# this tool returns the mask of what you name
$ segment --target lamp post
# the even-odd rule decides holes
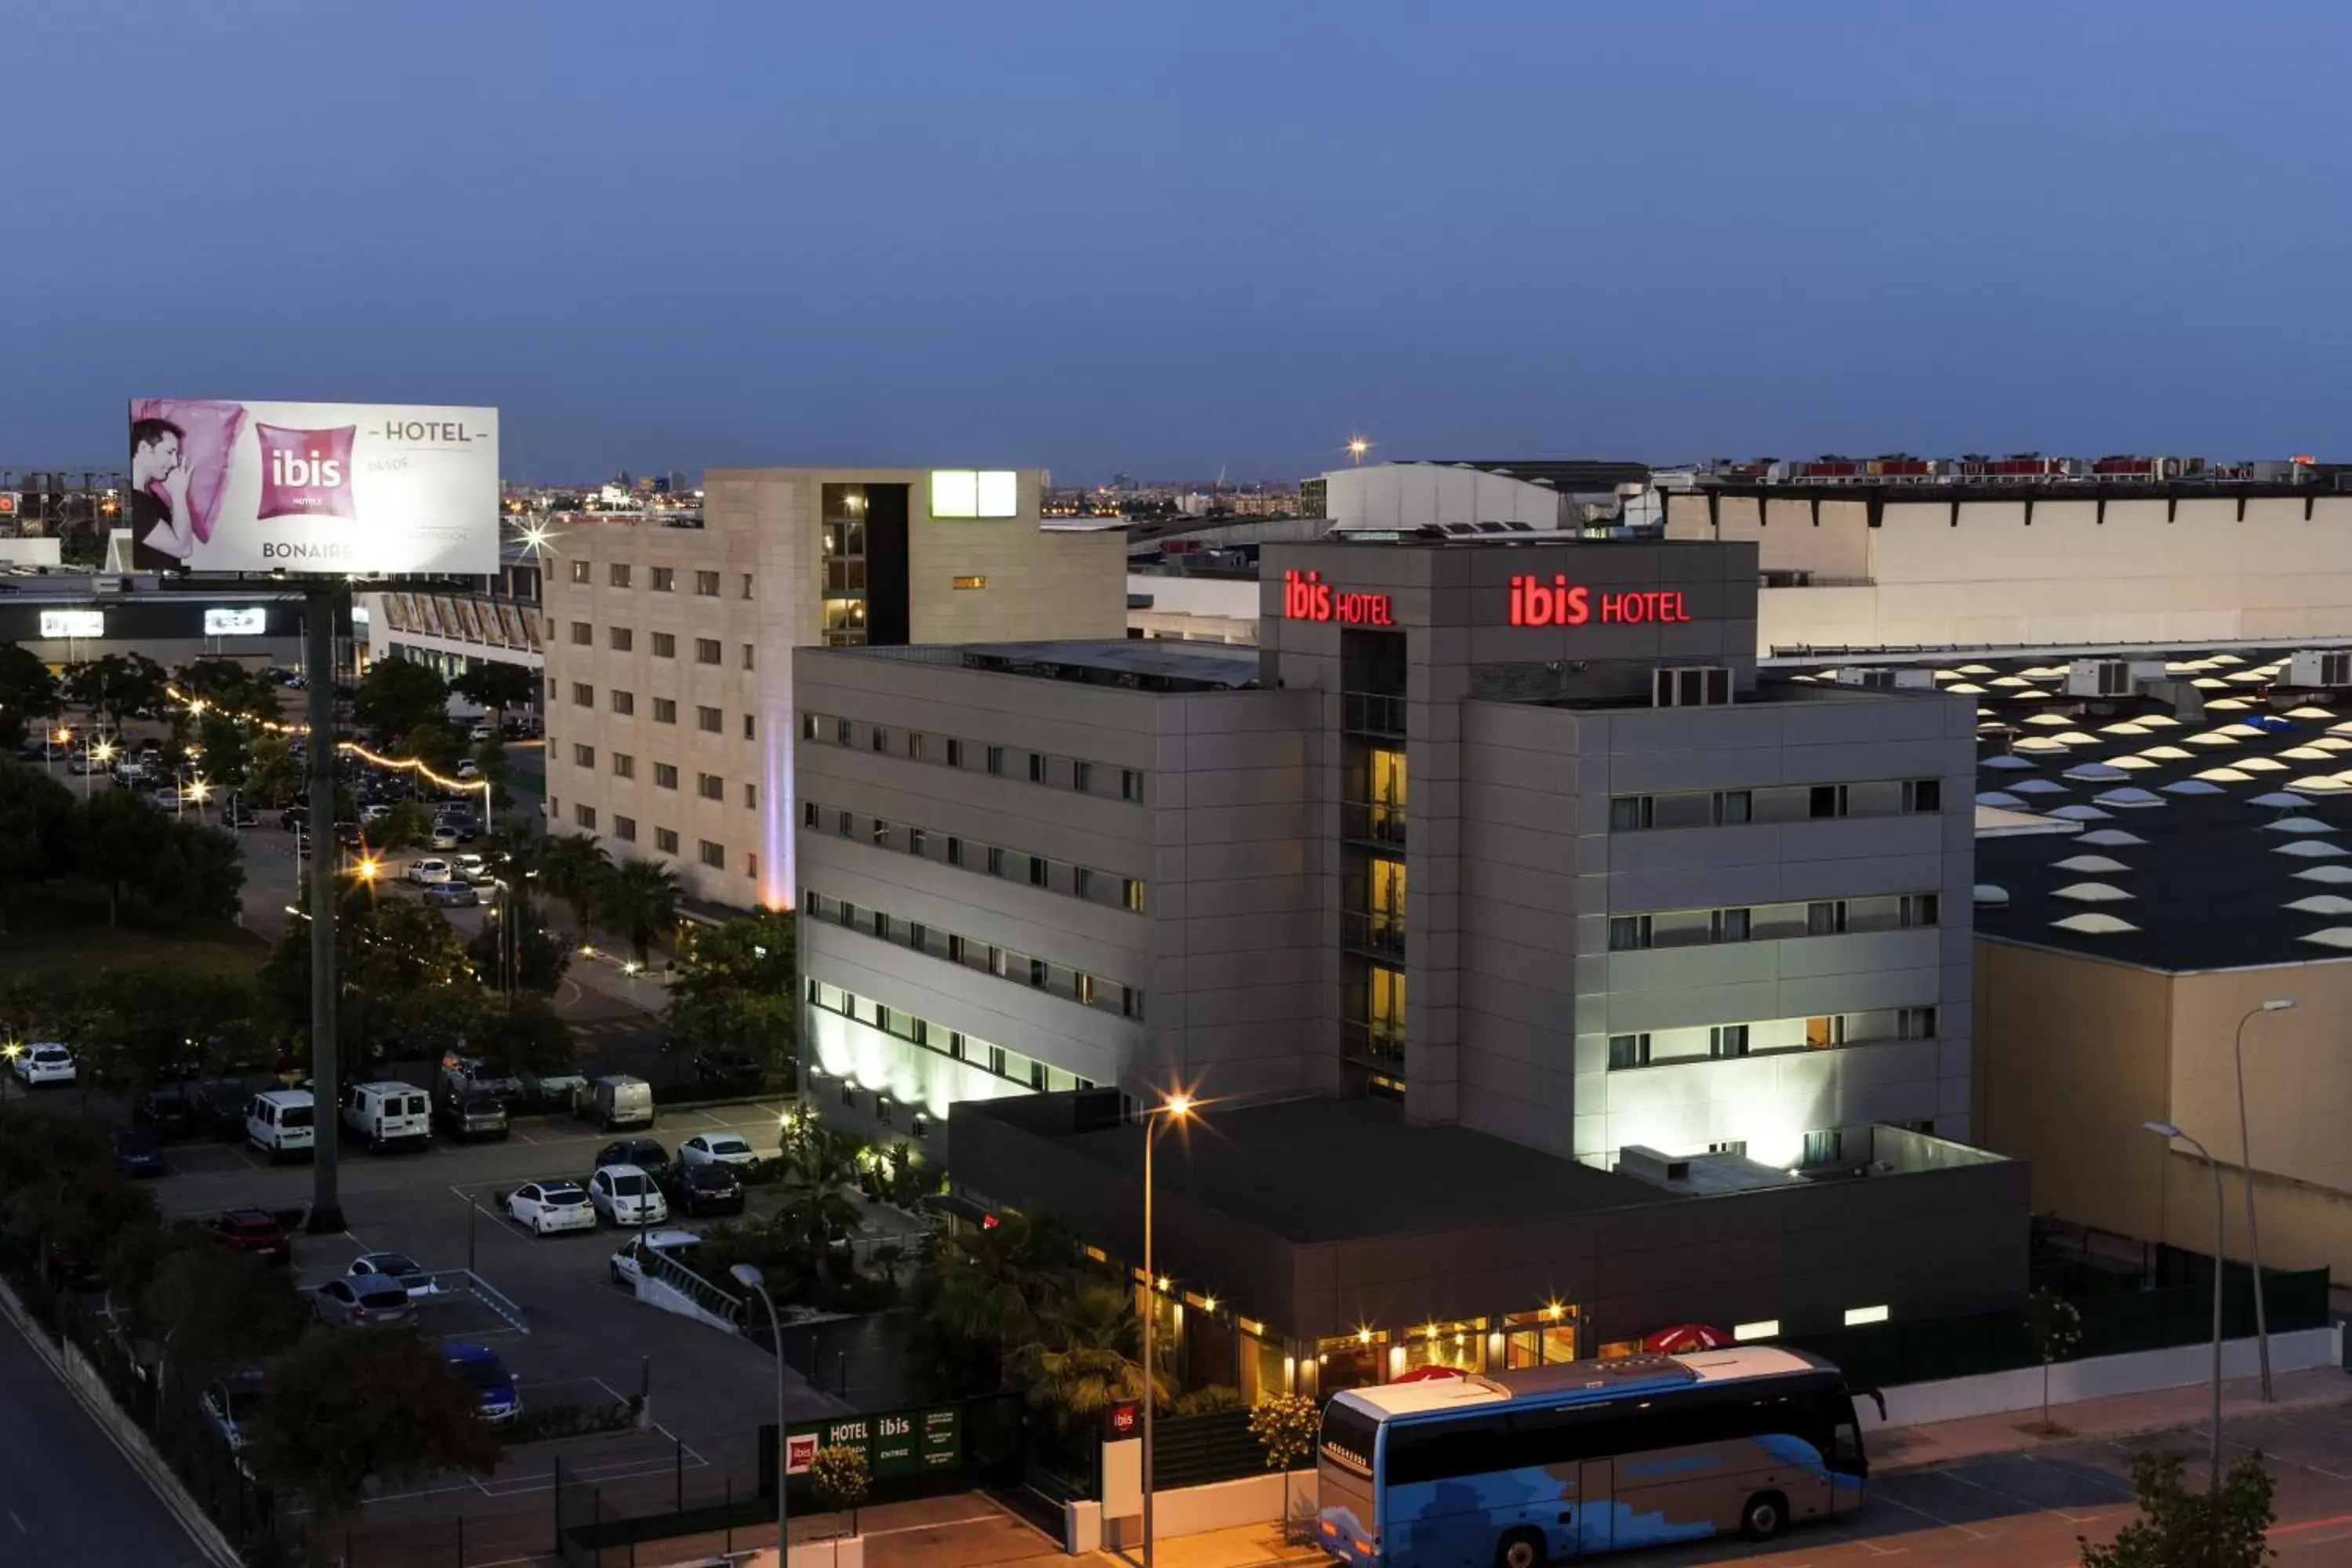
[[[2256,1217],[2256,1201],[2246,1106],[2242,1051],[2246,1025],[2260,1015],[2294,1009],[2296,1004],[2293,998],[2276,997],[2264,1000],[2241,1016],[2235,1032],[2233,1052],[2241,1148],[2241,1166],[2245,1195],[2260,1373],[2261,1397],[2264,1403],[2273,1402],[2273,1394]]]
[[[776,1375],[777,1459],[777,1546],[779,1568],[789,1568],[788,1527],[788,1496],[790,1446],[785,1416],[786,1382],[781,1334],[781,1321],[760,1268],[749,1263],[736,1263],[730,1271],[733,1279],[755,1292],[763,1303],[771,1321]]]
[[[2189,1143],[2205,1162],[2212,1176],[2216,1215],[2211,1342],[2211,1423],[2209,1491],[2218,1493],[2221,1480],[2222,1285],[2225,1202],[2221,1168],[2209,1150],[2198,1140],[2183,1131],[2176,1123],[2152,1121],[2143,1123],[2146,1130],[2168,1141],[2176,1139]]]
[[[1154,1351],[1158,1288],[1153,1258],[1153,1150],[1162,1122],[1183,1122],[1192,1114],[1192,1102],[1189,1095],[1180,1092],[1168,1096],[1159,1107],[1146,1109],[1143,1165],[1143,1266],[1146,1302],[1142,1329],[1142,1403],[1141,1495],[1142,1556],[1144,1568],[1153,1568],[1153,1455],[1156,1361]]]
[[[5,1068],[0,1068],[0,1103],[4,1103],[6,1098],[6,1079],[14,1076],[16,1064],[25,1048],[22,1042],[11,1038],[4,1043],[0,1043],[0,1058],[5,1058]]]

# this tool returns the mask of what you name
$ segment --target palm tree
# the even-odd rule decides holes
[[[859,1144],[854,1135],[822,1130],[806,1133],[787,1152],[789,1194],[776,1222],[778,1229],[810,1258],[814,1272],[820,1280],[830,1277],[829,1262],[833,1237],[856,1228],[862,1215],[850,1195],[857,1182]]]
[[[982,1383],[1000,1388],[1012,1379],[1019,1348],[1038,1339],[1051,1306],[1075,1293],[1085,1280],[1076,1237],[1059,1221],[1008,1213],[996,1226],[938,1232],[929,1238],[912,1296],[919,1312],[918,1335],[934,1376],[961,1394]]]
[[[1066,1429],[1080,1427],[1099,1417],[1110,1405],[1144,1396],[1146,1378],[1138,1356],[1140,1327],[1128,1293],[1113,1286],[1095,1285],[1066,1297],[1046,1318],[1041,1337],[1024,1347],[1021,1355],[1027,1374],[1029,1401],[1056,1413]],[[1155,1403],[1164,1403],[1168,1394],[1164,1379],[1155,1375],[1150,1380]]]
[[[647,962],[650,942],[656,934],[675,927],[679,887],[676,873],[656,861],[634,857],[619,865],[604,881],[600,902],[604,917],[616,928],[626,931],[636,961],[641,966]]]
[[[590,934],[590,921],[613,867],[608,855],[592,836],[565,833],[548,838],[536,853],[541,880],[551,894],[564,900],[572,909],[580,939],[585,943]]]

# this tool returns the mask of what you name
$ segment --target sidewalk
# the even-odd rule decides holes
[[[2168,1430],[2205,1426],[2212,1410],[2210,1382],[2189,1386],[2052,1405],[2051,1415],[2059,1432],[2042,1435],[2039,1409],[1998,1414],[1916,1426],[1884,1428],[1866,1436],[1874,1476],[1946,1464],[1958,1460],[2032,1450],[2045,1445],[2080,1439],[2121,1440]],[[2352,1375],[2330,1366],[2276,1375],[2276,1403],[2263,1405],[2257,1377],[2223,1381],[2223,1422],[2352,1402]]]
[[[1272,1521],[1179,1537],[1162,1537],[1156,1542],[1155,1568],[1255,1568],[1276,1563],[1327,1563],[1331,1559],[1316,1546],[1285,1543],[1281,1528]],[[1102,1550],[1080,1559],[1063,1559],[1111,1568],[1140,1568],[1139,1552]]]

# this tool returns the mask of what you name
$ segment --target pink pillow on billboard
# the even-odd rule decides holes
[[[182,461],[190,469],[189,504],[194,540],[209,541],[226,492],[233,454],[247,416],[242,404],[214,400],[137,399],[131,404],[131,420],[162,419],[182,430]]]

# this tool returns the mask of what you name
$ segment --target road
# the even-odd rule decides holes
[[[0,1562],[49,1568],[115,1568],[127,1563],[147,1568],[195,1568],[207,1561],[144,1482],[13,1328],[0,1323]]]

